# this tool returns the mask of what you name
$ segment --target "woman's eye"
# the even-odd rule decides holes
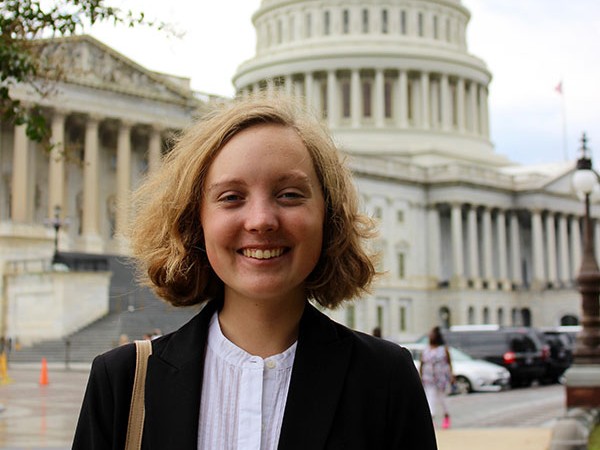
[[[288,191],[290,192],[285,192],[281,194],[281,198],[288,199],[293,199],[302,198],[303,196],[303,195],[297,192]]]
[[[225,194],[227,195],[222,195],[219,199],[219,201],[224,202],[232,202],[239,201],[241,198],[241,196],[237,194]]]

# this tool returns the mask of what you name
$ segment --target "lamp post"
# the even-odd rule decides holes
[[[590,151],[587,145],[587,138],[584,132],[581,140],[580,155],[573,178],[573,186],[578,193],[584,197],[585,205],[583,251],[583,259],[577,280],[578,284],[578,289],[581,294],[581,331],[577,337],[574,354],[574,362],[572,366],[567,372],[567,407],[591,407],[598,408],[600,404],[600,272],[594,250],[594,236],[590,211],[590,198],[593,192],[598,189],[599,176],[592,168],[592,163]]]
[[[60,205],[54,205],[54,217],[50,219],[46,220],[46,223],[54,228],[54,251],[52,260],[52,264],[58,262],[58,244],[59,232],[61,227],[67,223],[63,222],[60,217],[61,209]]]

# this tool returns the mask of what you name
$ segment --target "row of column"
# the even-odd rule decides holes
[[[88,115],[85,119],[83,175],[83,211],[81,224],[83,245],[87,251],[103,251],[103,242],[100,231],[99,202],[99,189],[101,180],[99,127],[102,120],[107,118]],[[62,214],[66,214],[67,191],[66,187],[65,132],[66,119],[69,114],[64,111],[56,110],[52,112],[51,125],[51,140],[52,148],[49,156],[48,193],[48,217],[53,217],[55,205],[61,206]],[[17,125],[14,129],[13,170],[11,216],[14,222],[27,223],[33,221],[30,213],[32,201],[27,182],[31,176],[29,152],[29,143],[24,125]],[[131,183],[131,134],[134,123],[120,120],[117,139],[116,190],[117,207],[114,233],[118,235],[125,231],[129,218]],[[162,140],[160,127],[152,126],[150,135],[148,151],[148,169],[152,171],[157,169],[161,164]]]
[[[488,289],[511,289],[512,284],[519,285],[524,284],[522,268],[523,261],[530,260],[532,269],[531,278],[532,287],[542,288],[550,285],[567,285],[577,276],[582,256],[581,245],[580,218],[557,213],[534,210],[530,212],[531,222],[531,249],[524,248],[521,233],[522,229],[517,211],[497,210],[493,216],[491,208],[467,205],[466,222],[463,218],[464,204],[452,204],[450,211],[450,230],[452,262],[452,281],[456,286],[464,287],[467,278],[471,280],[474,288],[481,288],[485,282]],[[478,225],[478,211],[480,212],[481,226]],[[600,235],[598,224],[596,224],[596,235]],[[524,254],[525,250],[531,252],[531,257]],[[433,210],[433,214],[439,214],[438,210]],[[466,245],[463,241],[465,236],[467,240]]]
[[[369,120],[377,127],[393,126],[403,128],[437,129],[482,135],[489,138],[488,93],[485,85],[460,77],[422,72],[376,68],[369,71],[359,69],[341,70],[333,69],[326,72],[291,74],[255,83],[240,90],[242,96],[266,90],[268,95],[279,90],[290,96],[303,98],[309,106],[326,117],[332,129],[345,124],[357,128],[365,123],[365,102],[371,102],[367,109],[373,113]]]

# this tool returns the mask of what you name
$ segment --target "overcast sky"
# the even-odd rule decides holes
[[[497,152],[506,155],[513,161],[525,164],[542,163],[576,159],[581,133],[587,131],[597,168],[600,167],[600,42],[600,0],[461,0],[472,14],[467,31],[468,50],[486,62],[493,75],[490,87],[490,113],[491,137]],[[147,17],[156,17],[173,24],[176,30],[186,34],[180,38],[168,36],[158,31],[139,28],[115,30],[111,25],[92,29],[91,34],[138,63],[152,70],[189,77],[195,90],[228,96],[234,94],[231,79],[238,65],[253,56],[256,39],[251,17],[260,5],[260,0],[144,0],[143,7]],[[554,89],[562,80],[563,96]],[[563,130],[565,122],[567,131],[566,148]],[[131,5],[135,2],[120,0],[122,4]]]

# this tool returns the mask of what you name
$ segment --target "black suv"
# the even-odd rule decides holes
[[[452,327],[448,330],[441,330],[447,344],[459,348],[473,357],[486,360],[504,367],[511,373],[511,383],[513,387],[530,385],[532,381],[541,379],[545,376],[546,364],[549,354],[548,346],[541,342],[535,330],[528,327]]]
[[[546,371],[542,381],[552,383],[559,382],[564,372],[569,368],[573,361],[573,355],[574,337],[567,333],[556,329],[543,329],[538,331],[538,335],[542,341],[549,347],[549,356],[546,362]]]

